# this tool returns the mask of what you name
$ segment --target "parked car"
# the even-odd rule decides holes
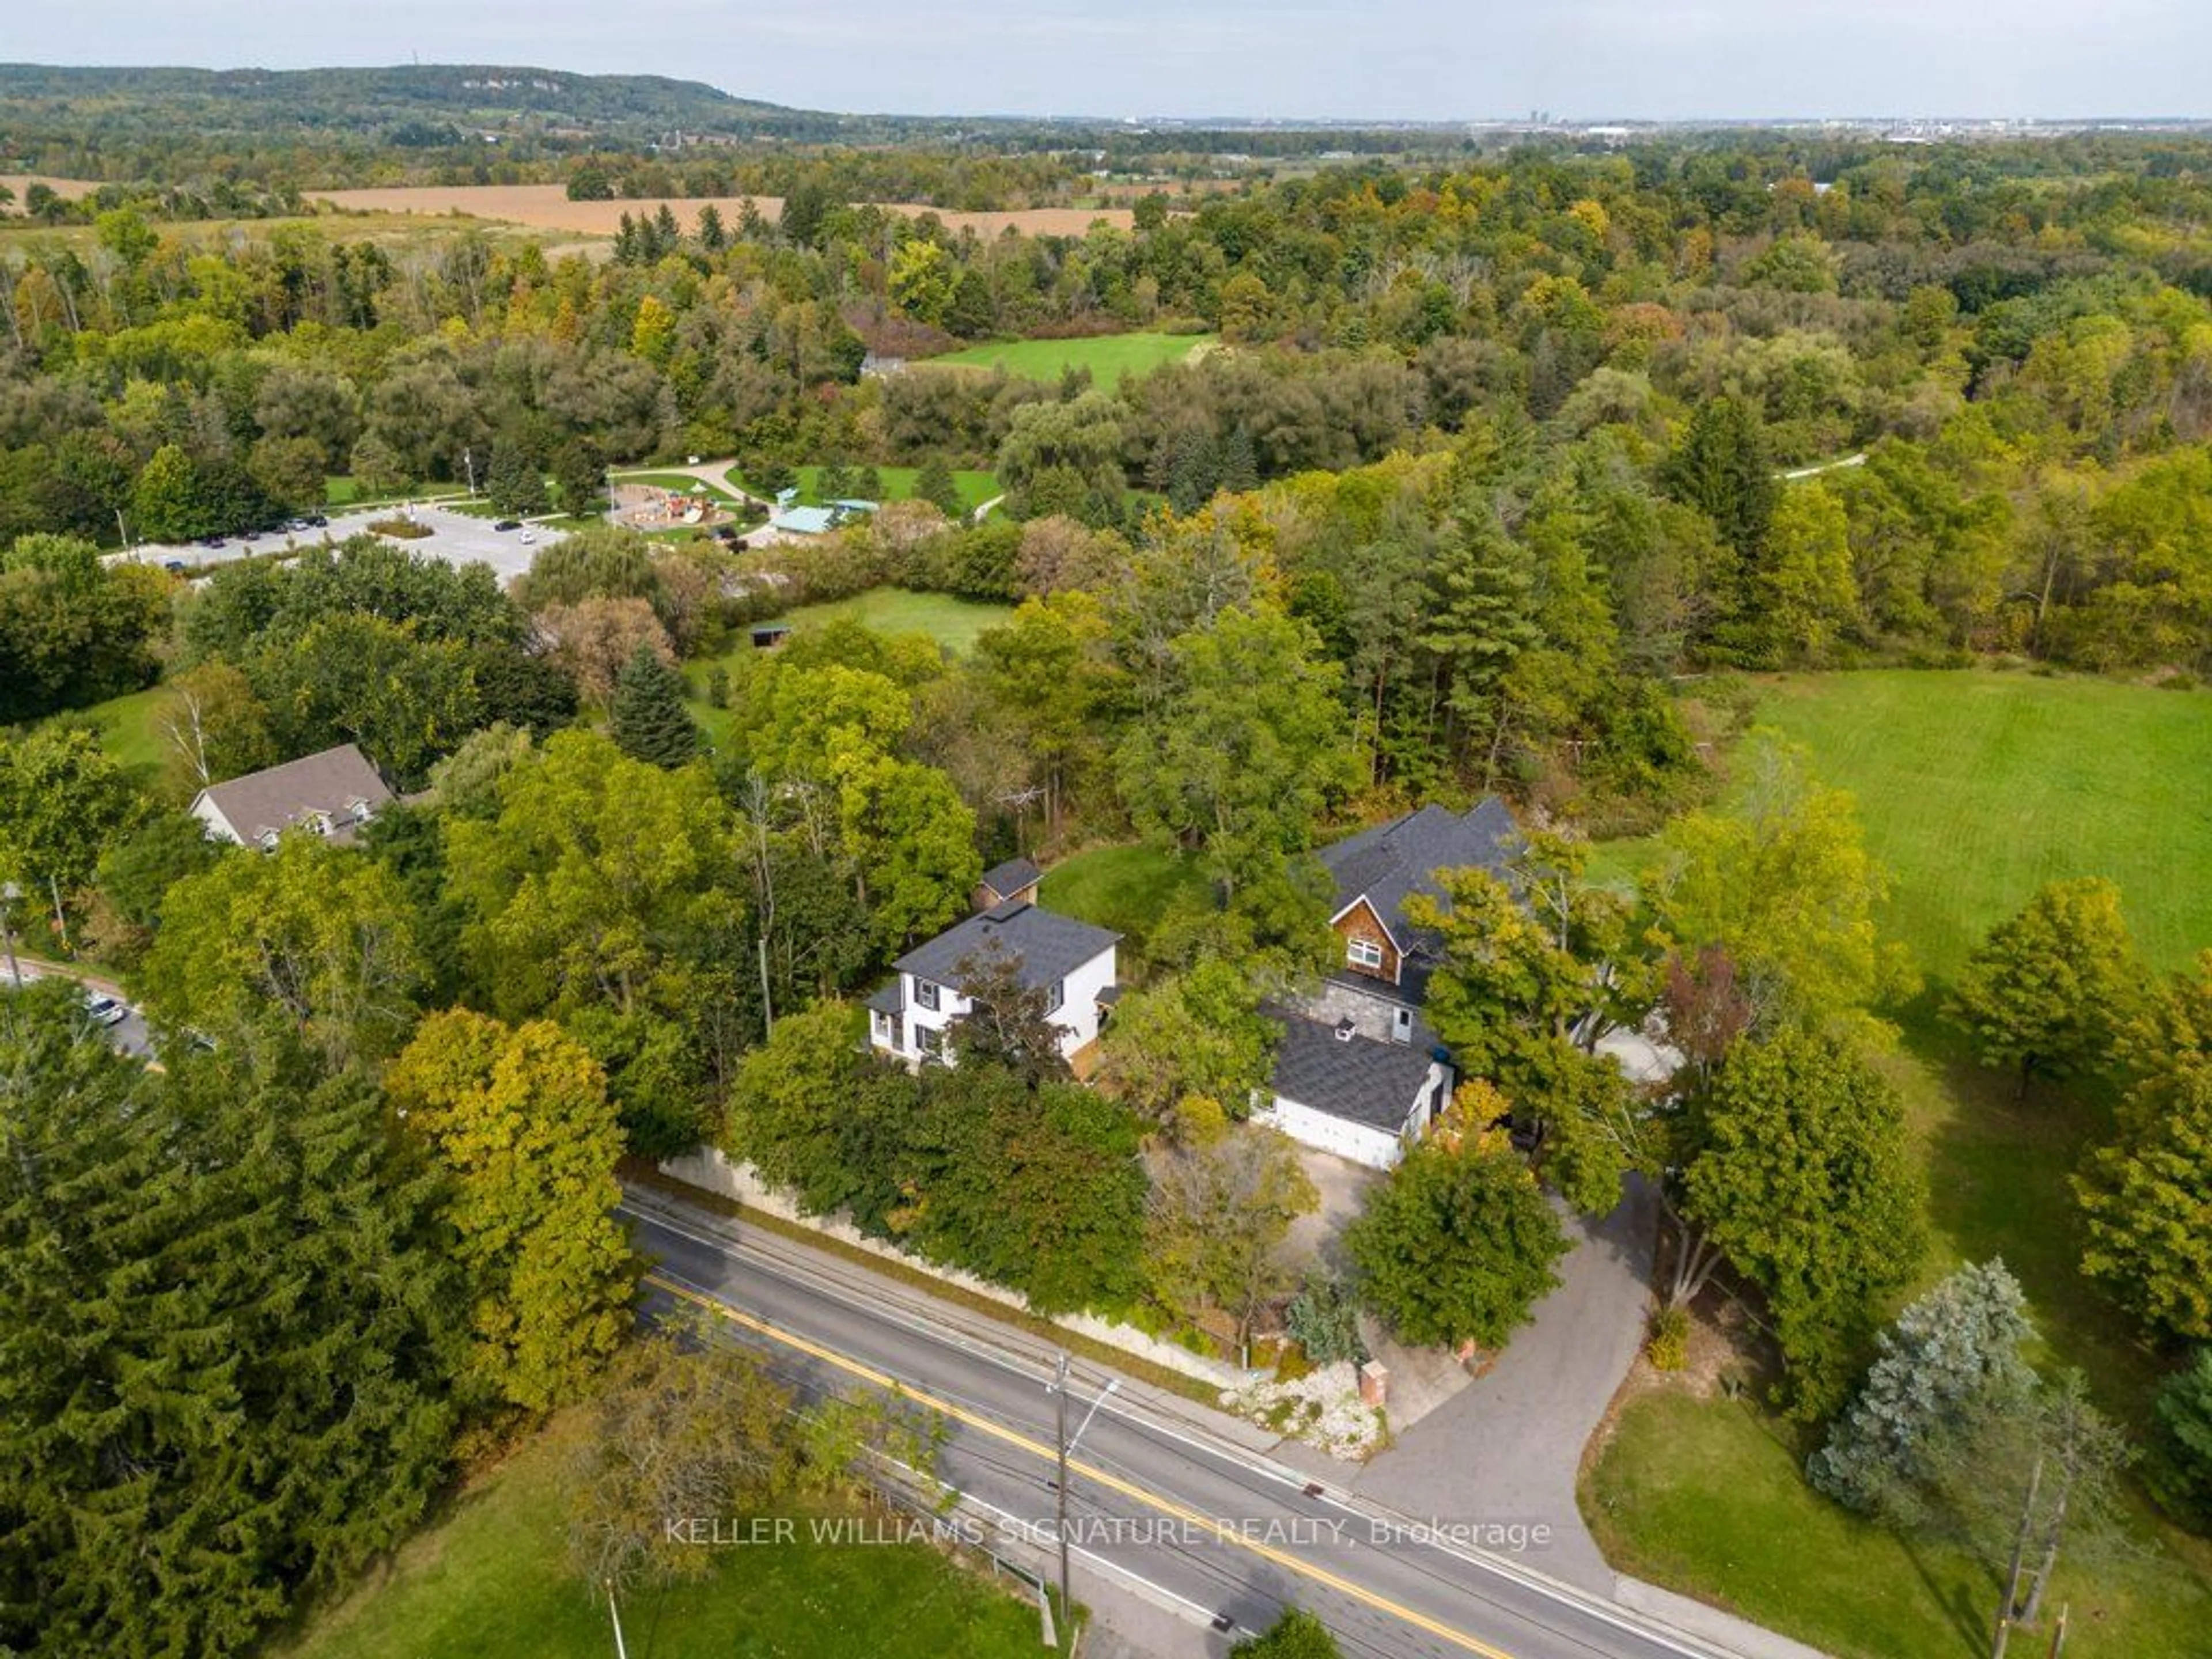
[[[210,549],[220,549],[226,545],[225,539],[219,536],[210,536],[200,539],[198,545]]]
[[[534,531],[526,526],[522,531],[520,538],[520,542],[525,544],[533,544],[536,539]]]
[[[83,1003],[87,1014],[96,1023],[103,1026],[112,1026],[120,1023],[129,1016],[131,1011],[128,1006],[113,998],[100,993],[87,991],[84,995]]]
[[[493,526],[495,531],[503,532],[517,530],[522,528],[521,520],[509,518],[497,520]]]
[[[163,561],[162,567],[165,571],[173,574],[184,574],[188,568],[183,561],[174,558]]]
[[[319,514],[309,515],[303,522],[307,526],[319,528],[326,527],[329,521],[326,516]]]
[[[248,544],[255,542],[259,538],[260,532],[252,531],[239,532],[238,538],[240,542]]]

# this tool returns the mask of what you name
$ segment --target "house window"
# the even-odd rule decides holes
[[[921,1055],[931,1058],[940,1058],[944,1052],[944,1033],[940,1029],[917,1024],[915,1029],[915,1049]]]
[[[1355,937],[1347,941],[1346,958],[1349,965],[1355,969],[1369,972],[1381,972],[1384,963],[1384,953],[1382,945],[1372,939]]]
[[[917,978],[915,982],[915,1000],[918,1006],[929,1011],[939,1011],[940,1007],[940,988],[934,982]]]
[[[1064,1003],[1064,981],[1054,981],[1048,988],[1048,1012],[1057,1012]]]
[[[1393,1009],[1392,1039],[1400,1043],[1409,1043],[1412,1038],[1413,1020],[1412,1010],[1401,1006]]]
[[[890,1047],[894,1045],[892,1022],[890,1016],[879,1012],[872,1012],[872,1018],[874,1037],[878,1046]]]

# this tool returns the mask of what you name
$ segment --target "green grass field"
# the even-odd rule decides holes
[[[799,608],[779,618],[797,632],[841,619],[851,619],[882,635],[917,634],[929,637],[957,657],[969,652],[980,634],[1010,619],[1012,607],[891,587],[872,588],[847,599]],[[720,742],[731,722],[728,711],[713,708],[703,700],[708,678],[716,665],[732,669],[755,654],[746,629],[740,629],[729,647],[715,657],[694,660],[684,666],[692,693],[690,711],[713,741]]]
[[[155,723],[164,689],[158,684],[143,690],[125,695],[71,713],[68,718],[89,720],[97,726],[104,750],[127,768],[149,773],[159,769],[167,752]]]
[[[1085,338],[1026,340],[978,345],[927,361],[932,364],[1000,369],[1014,376],[1043,381],[1056,381],[1068,368],[1088,368],[1097,388],[1113,391],[1123,378],[1185,359],[1215,343],[1212,336],[1134,332]]]
[[[1817,1495],[1802,1480],[1799,1448],[1745,1405],[1667,1392],[1641,1396],[1625,1409],[1612,1443],[1583,1486],[1583,1511],[1613,1566],[1653,1583],[1701,1590],[1739,1613],[1845,1659],[1981,1659],[1999,1587],[1996,1571],[1958,1550],[1905,1540],[1856,1519]],[[2163,1553],[2130,1555],[2094,1569],[2062,1559],[2051,1595],[2071,1605],[2069,1659],[2194,1659],[2212,1622],[2212,1572],[2201,1559],[2191,1570]],[[2040,1656],[2046,1651],[2046,1630],[2018,1638],[2012,1651]]]
[[[1896,875],[1888,930],[1908,945],[1929,974],[1951,975],[1989,925],[2017,909],[2044,881],[2078,875],[2107,875],[2121,886],[2130,921],[2148,957],[2162,969],[2179,969],[2212,940],[2212,696],[2086,680],[1991,672],[1892,672],[1784,678],[1771,687],[1758,717],[1811,750],[1820,777],[1857,795],[1870,848]]]
[[[1160,919],[1179,897],[1202,898],[1206,879],[1194,860],[1176,859],[1146,843],[1096,848],[1055,864],[1046,872],[1038,896],[1045,906],[1123,934],[1133,954],[1140,956]]]
[[[2044,880],[2098,874],[2117,880],[2144,953],[2160,968],[2178,969],[2212,939],[2212,696],[2102,683],[2005,673],[1881,672],[1765,681],[1758,720],[1807,747],[1815,775],[1856,794],[1869,847],[1894,878],[1883,927],[1911,949],[1929,983],[1908,1005],[1890,1010],[1903,1042],[1882,1063],[1900,1090],[1927,1176],[1931,1243],[1916,1289],[1963,1262],[2002,1255],[2027,1288],[2039,1327],[2039,1361],[2082,1368],[2104,1407],[2139,1427],[2164,1365],[2081,1272],[2069,1179],[2087,1146],[2105,1131],[2111,1103],[2097,1090],[2042,1087],[2021,1104],[2009,1079],[1974,1065],[1940,1009],[1947,983],[1990,924],[2014,911]],[[1684,1590],[1731,1601],[1795,1634],[1851,1655],[1968,1654],[1959,1600],[1974,1570],[1853,1524],[1806,1489],[1778,1427],[1737,1407],[1669,1398],[1638,1406],[1589,1482],[1584,1507],[1603,1504],[1615,1564]],[[2160,1530],[2156,1552],[2081,1594],[2120,1598],[2069,1654],[2190,1655],[2183,1620],[2212,1613],[2212,1546]],[[1649,853],[1648,842],[1601,848],[1593,869],[1605,878],[1632,878]]]
[[[563,1573],[563,1466],[569,1443],[585,1423],[577,1417],[557,1422],[459,1498],[444,1518],[413,1539],[368,1583],[269,1650],[278,1659],[599,1659],[613,1650],[607,1606]],[[1005,1659],[1038,1652],[1037,1613],[920,1546],[834,1547],[802,1538],[790,1544],[721,1549],[708,1577],[662,1591],[638,1590],[623,1608],[629,1653],[654,1659],[720,1659],[742,1653],[790,1659],[842,1659],[861,1652],[892,1659],[935,1659],[948,1653]]]

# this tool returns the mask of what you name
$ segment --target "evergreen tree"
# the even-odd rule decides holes
[[[1216,481],[1218,489],[1232,493],[1244,493],[1256,489],[1261,482],[1255,443],[1249,429],[1241,422],[1232,427],[1220,441]]]
[[[1433,572],[1430,626],[1419,642],[1442,668],[1447,687],[1446,702],[1455,725],[1464,736],[1476,735],[1490,726],[1497,684],[1519,655],[1539,641],[1540,635],[1533,618],[1533,564],[1527,550],[1508,535],[1486,502],[1468,515],[1441,550]]]
[[[2199,1347],[2189,1362],[2161,1387],[2155,1402],[2157,1429],[2146,1480],[2154,1494],[2174,1517],[2200,1532],[2212,1532],[2212,1347]]]
[[[1898,1523],[1914,1522],[1924,1513],[1926,1483],[1935,1475],[1935,1449],[1955,1437],[1992,1398],[2025,1389],[2032,1378],[2020,1350],[2033,1333],[2021,1287],[1999,1261],[1962,1267],[1911,1304],[1877,1340],[1880,1352],[1856,1399],[1832,1427],[1826,1444],[1808,1462],[1811,1483],[1848,1507]]]
[[[1778,495],[1760,416],[1750,404],[1733,395],[1710,399],[1697,408],[1680,443],[1662,468],[1662,482],[1673,497],[1706,514],[1747,572],[1758,564]]]
[[[549,505],[544,481],[538,464],[523,444],[504,437],[495,445],[484,480],[484,492],[489,503],[501,514],[518,516],[544,513]]]
[[[966,509],[961,497],[953,471],[941,453],[933,453],[923,464],[915,478],[913,491],[914,497],[934,504],[951,520],[957,520],[964,516]]]
[[[382,1100],[358,1075],[327,1075],[279,1028],[210,1054],[172,1052],[166,1073],[118,1055],[77,1014],[73,989],[57,983],[0,1001],[0,1291],[9,1316],[0,1345],[0,1647],[51,1652],[237,1652],[289,1611],[298,1592],[336,1583],[416,1525],[445,1473],[459,1410],[453,1391],[465,1313],[434,1209],[438,1188],[404,1161],[389,1139]]]
[[[553,454],[551,468],[562,511],[574,517],[593,513],[601,505],[605,480],[598,455],[582,441],[572,441],[561,445]]]
[[[681,673],[644,645],[640,645],[619,674],[610,710],[610,733],[617,747],[628,757],[670,769],[681,766],[699,754],[703,735],[684,706],[684,684]]]

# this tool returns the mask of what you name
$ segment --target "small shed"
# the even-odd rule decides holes
[[[1016,857],[991,868],[981,878],[975,896],[975,909],[984,912],[1006,902],[1016,901],[1036,904],[1042,872],[1028,858]]]
[[[759,650],[774,649],[784,645],[792,629],[787,623],[775,622],[754,625],[750,631],[750,642],[753,648]]]

